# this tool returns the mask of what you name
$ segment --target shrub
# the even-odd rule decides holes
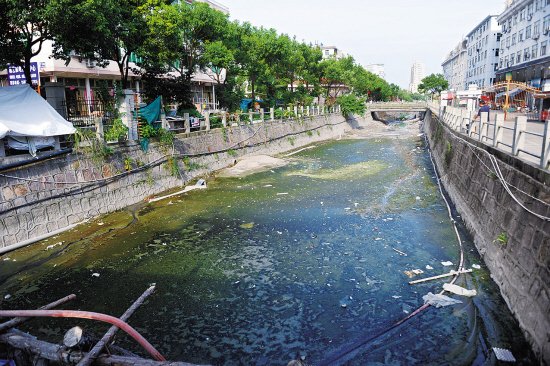
[[[354,114],[360,115],[364,114],[365,110],[365,106],[364,101],[353,94],[348,94],[338,97],[336,100],[339,105],[340,105],[343,116],[347,118]]]

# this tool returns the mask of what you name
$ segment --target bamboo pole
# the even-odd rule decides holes
[[[30,318],[17,317],[15,318],[0,324],[0,333],[6,330],[14,327],[30,319]],[[42,310],[48,310],[56,307],[64,303],[76,298],[76,294],[72,294],[53,302],[43,306],[38,309]]]
[[[429,277],[412,281],[409,282],[410,285],[424,282],[437,279],[443,278],[460,274],[468,273],[472,273],[472,269],[467,269],[465,270],[455,271],[453,270],[448,273],[443,274],[431,277]]]
[[[91,365],[94,361],[100,354],[100,353],[107,344],[110,343],[115,334],[119,329],[117,326],[113,325],[106,333],[96,344],[79,362],[76,366],[87,366]],[[155,285],[151,285],[125,312],[120,318],[121,320],[125,322],[145,300],[149,296],[153,293],[155,289]]]

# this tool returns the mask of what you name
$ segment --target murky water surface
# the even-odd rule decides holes
[[[462,298],[461,305],[426,311],[374,341],[361,342],[398,321],[423,304],[422,295],[439,292],[444,280],[411,286],[406,271],[422,269],[420,277],[444,273],[457,266],[460,250],[435,182],[427,154],[420,140],[345,140],[328,143],[292,156],[289,166],[239,179],[209,179],[209,188],[139,208],[109,215],[70,232],[0,257],[0,305],[2,309],[33,308],[74,292],[79,299],[66,307],[119,315],[152,283],[157,283],[157,292],[139,309],[130,322],[169,359],[216,365],[283,365],[299,355],[312,365],[336,358],[333,364],[366,365],[462,365],[494,363],[485,352],[493,346],[511,349],[520,363],[529,364],[532,360],[524,339],[472,245],[466,240],[467,265],[481,264],[481,268],[457,283],[479,291],[474,299]],[[59,342],[65,330],[78,323],[101,335],[108,327],[83,320],[33,320],[25,327],[41,338]],[[119,335],[119,343],[137,352],[142,351],[123,335]],[[455,267],[442,266],[443,260],[455,263]],[[353,344],[360,345],[354,352],[347,352]]]

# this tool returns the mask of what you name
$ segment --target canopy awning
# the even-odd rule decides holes
[[[511,90],[510,89],[509,94],[508,92],[510,98],[514,97],[517,94],[523,90],[519,88],[515,88]],[[495,95],[495,99],[500,97],[505,96],[506,92],[507,91],[503,91],[503,92],[498,93]]]
[[[40,137],[66,135],[75,133],[75,129],[71,123],[67,121],[45,100],[27,84],[4,87],[0,87],[0,138],[7,136],[29,136]]]

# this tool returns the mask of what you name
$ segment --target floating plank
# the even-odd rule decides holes
[[[448,273],[443,274],[435,276],[425,278],[412,281],[409,282],[410,285],[424,282],[437,279],[448,277],[460,274],[468,273],[472,273],[472,269],[465,269],[467,270],[455,271],[453,270]]]

